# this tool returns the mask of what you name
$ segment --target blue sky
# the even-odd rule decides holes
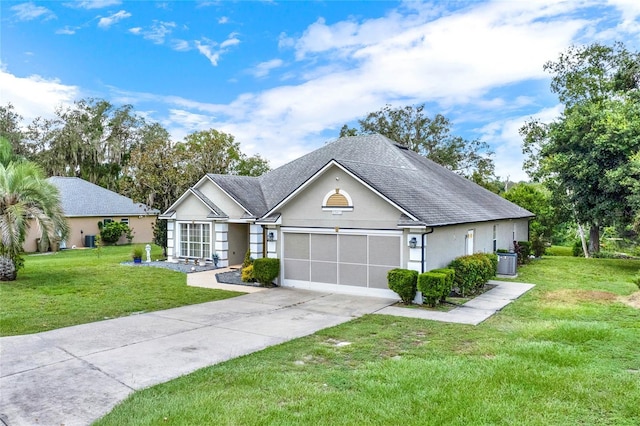
[[[213,128],[233,134],[246,154],[261,153],[275,168],[337,137],[340,127],[388,104],[396,106],[425,103],[430,116],[440,112],[453,121],[455,134],[488,142],[494,149],[497,175],[514,180],[527,179],[522,169],[521,139],[517,130],[530,116],[549,121],[561,111],[556,98],[549,90],[549,77],[541,67],[572,44],[623,41],[630,50],[640,50],[640,0],[506,1],[393,2],[383,1],[171,1],[167,2],[110,0],[22,2],[0,1],[0,103],[11,102],[27,122],[36,116],[51,117],[55,108],[85,97],[104,98],[118,105],[130,102],[138,113],[165,126],[177,141],[193,131]]]

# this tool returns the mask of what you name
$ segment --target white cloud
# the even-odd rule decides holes
[[[50,10],[45,7],[41,6],[36,6],[32,1],[27,3],[22,3],[11,7],[10,9],[14,12],[14,16],[21,21],[28,21],[37,19],[42,18],[40,19],[46,20],[55,19],[56,15]]]
[[[240,40],[237,38],[237,34],[235,33],[231,33],[228,38],[219,45],[223,49],[240,44]]]
[[[198,51],[208,59],[213,66],[217,66],[221,55],[228,52],[228,48],[240,44],[240,41],[237,37],[237,33],[231,33],[224,42],[218,43],[209,39],[204,37],[200,40],[195,41],[195,45]]]
[[[171,41],[171,47],[173,50],[180,51],[186,51],[191,50],[191,46],[189,42],[185,40],[178,39],[174,39],[172,40]]]
[[[543,109],[533,114],[496,121],[483,127],[480,131],[482,140],[489,141],[495,146],[495,153],[494,160],[496,168],[496,175],[504,179],[508,179],[513,182],[528,180],[528,176],[522,168],[525,157],[522,151],[523,139],[519,132],[520,128],[527,122],[538,118],[542,122],[549,123],[559,117],[562,111],[562,105],[557,104],[553,107]]]
[[[546,81],[549,77],[541,66],[573,43],[584,40],[585,34],[602,32],[599,19],[589,19],[584,10],[591,2],[558,2],[554,0],[542,0],[533,2],[504,2],[467,3],[453,12],[442,11],[443,7],[431,4],[404,3],[383,17],[364,20],[353,18],[331,23],[321,19],[315,21],[297,36],[281,33],[278,44],[281,49],[291,49],[300,66],[290,84],[250,93],[243,93],[227,104],[203,103],[175,96],[113,91],[114,102],[132,103],[137,109],[153,104],[154,115],[178,139],[191,132],[212,127],[233,134],[248,154],[261,153],[276,167],[316,147],[337,134],[341,125],[359,118],[389,103],[396,106],[427,102],[432,114],[454,112],[457,123],[476,125],[474,114],[492,122],[475,132],[494,148],[497,173],[512,180],[523,179],[520,128],[529,117],[523,111],[539,109],[538,115],[558,116],[557,108],[544,109],[540,101],[541,94],[534,89],[513,94],[513,86],[525,87],[527,83]],[[172,39],[170,46],[177,50],[195,48],[216,67],[222,56],[240,43],[238,34],[230,34],[225,41],[218,42],[205,38],[195,41]],[[285,64],[281,59],[272,59],[258,64],[250,73],[260,77]],[[637,19],[634,3],[629,6],[622,0],[615,0],[617,7],[627,10],[619,22]],[[137,35],[152,34],[140,26],[128,30]],[[164,41],[170,30],[155,39]]]
[[[47,79],[37,75],[33,75],[28,77],[17,77],[4,69],[0,69],[0,91],[4,100],[13,104],[17,113],[24,117],[26,123],[37,117],[52,118],[54,111],[54,107],[61,105],[68,105],[80,97],[80,89],[76,86],[65,85],[56,79]]]
[[[67,3],[63,4],[68,7],[77,8],[90,10],[93,9],[99,9],[121,4],[121,0],[82,0],[84,1],[79,1]]]
[[[258,64],[254,69],[250,71],[255,77],[264,77],[269,74],[271,70],[281,67],[285,63],[280,59],[273,59],[268,61]]]
[[[121,10],[107,17],[101,17],[98,23],[98,27],[106,29],[118,22],[124,19],[131,17],[131,13],[125,11],[125,10]]]
[[[129,32],[136,35],[142,35],[144,39],[150,40],[155,44],[162,44],[165,42],[165,38],[172,33],[172,32],[176,27],[176,22],[170,22],[154,20],[152,25],[148,28],[136,27],[129,29]]]
[[[223,16],[218,19],[218,24],[225,24],[229,22],[229,18],[227,16]]]
[[[221,53],[213,50],[214,45],[210,44],[207,44],[207,40],[202,41],[195,41],[196,49],[209,60],[213,66],[217,66],[220,55]]]
[[[617,30],[630,34],[640,34],[640,2],[636,0],[608,0],[609,5],[610,4],[620,11],[622,15],[622,22],[618,25]]]
[[[79,28],[81,27],[71,26],[68,25],[64,27],[55,31],[56,34],[63,35],[74,35]]]

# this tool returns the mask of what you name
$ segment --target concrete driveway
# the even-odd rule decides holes
[[[87,425],[107,413],[118,403],[134,391],[173,379],[201,368],[247,354],[348,321],[353,318],[382,309],[396,300],[313,292],[293,289],[277,288],[229,299],[76,326],[30,335],[0,338],[0,421],[10,425]]]

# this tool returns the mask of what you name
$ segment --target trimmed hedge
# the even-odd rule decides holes
[[[434,307],[440,301],[443,290],[447,287],[447,281],[448,283],[447,275],[443,273],[429,272],[419,274],[417,281],[417,289],[422,292],[423,302],[429,306]]]
[[[393,291],[397,293],[403,302],[408,305],[411,304],[416,295],[417,287],[418,272],[412,270],[397,268],[389,270],[387,275],[388,283],[388,287]]]
[[[253,261],[253,278],[264,286],[268,286],[272,285],[273,280],[278,277],[280,270],[280,260],[276,258],[258,258]]]
[[[455,270],[448,268],[443,268],[439,269],[435,269],[428,272],[434,273],[438,273],[443,274],[446,276],[445,284],[442,289],[440,296],[440,301],[445,301],[447,296],[449,296],[454,285],[455,275]]]
[[[449,268],[454,269],[455,271],[454,285],[462,296],[475,293],[482,288],[487,281],[496,275],[497,267],[497,255],[491,254],[478,253],[472,255],[462,256],[455,259],[450,263]]]

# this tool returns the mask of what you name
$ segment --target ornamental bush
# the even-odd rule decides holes
[[[418,272],[416,271],[405,269],[398,268],[388,271],[387,275],[389,288],[393,291],[397,293],[403,302],[408,305],[411,304],[416,295]]]
[[[275,258],[258,258],[253,261],[253,275],[256,281],[260,283],[264,286],[271,286],[273,281],[278,277],[280,270],[280,263],[279,259]]]
[[[444,302],[451,292],[453,288],[455,276],[455,270],[447,268],[443,268],[439,269],[435,269],[428,272],[435,273],[444,274],[446,278],[442,288],[441,289],[439,300],[442,302]]]
[[[253,264],[251,264],[246,267],[242,268],[241,273],[241,280],[244,282],[249,282],[247,283],[255,282],[254,274],[253,273],[253,268],[254,270]]]
[[[439,302],[443,290],[446,286],[447,279],[447,275],[442,273],[427,272],[419,275],[417,281],[417,289],[422,292],[423,301],[427,306],[434,307]]]
[[[529,263],[529,257],[531,253],[531,243],[528,241],[518,241],[516,245],[517,250],[516,251],[518,255],[518,263],[523,264]]]
[[[133,240],[132,231],[126,223],[112,221],[105,224],[103,226],[100,230],[100,235],[104,243],[109,244],[115,244],[120,238],[124,233],[129,241]]]
[[[497,269],[497,256],[493,254],[476,253],[478,254],[463,256],[454,259],[448,267],[455,270],[454,286],[457,287],[459,293],[464,296],[468,294],[472,294],[481,289],[488,280],[495,276]]]

